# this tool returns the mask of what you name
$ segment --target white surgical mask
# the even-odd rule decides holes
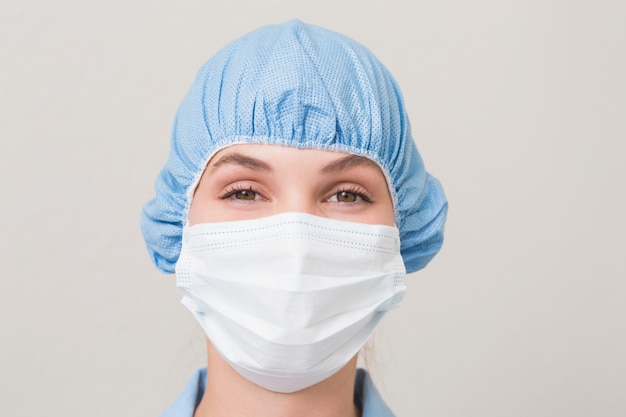
[[[341,221],[300,213],[284,213],[252,220],[198,224],[184,228],[181,254],[176,266],[177,284],[184,293],[183,304],[192,311],[216,349],[229,364],[245,378],[262,387],[276,392],[292,392],[308,387],[329,377],[343,367],[363,346],[387,310],[401,302],[406,289],[404,284],[405,270],[401,256],[398,229],[394,227]]]

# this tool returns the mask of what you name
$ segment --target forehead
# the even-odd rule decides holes
[[[345,152],[337,151],[314,149],[303,149],[294,147],[272,144],[234,144],[218,151],[212,156],[207,165],[209,169],[228,163],[240,161],[245,157],[266,162],[268,166],[281,160],[296,161],[304,163],[308,165],[326,164],[338,161],[344,161],[344,167],[350,167],[359,165],[372,167],[380,169],[378,164],[372,160],[366,157]]]

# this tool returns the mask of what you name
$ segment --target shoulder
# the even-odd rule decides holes
[[[159,417],[193,417],[194,412],[204,393],[206,376],[206,368],[201,368],[194,373],[181,393],[178,397]]]
[[[375,386],[369,374],[363,369],[358,369],[355,384],[355,403],[362,409],[362,417],[394,417],[394,414],[384,401]]]

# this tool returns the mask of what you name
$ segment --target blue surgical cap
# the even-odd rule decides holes
[[[202,66],[190,90],[179,107],[173,127],[169,159],[156,180],[156,196],[144,206],[142,217],[142,229],[148,249],[157,268],[172,273],[180,253],[182,233],[193,192],[209,159],[220,149],[237,143],[257,143],[282,145],[305,149],[333,150],[365,156],[378,163],[388,180],[401,240],[401,253],[408,273],[423,268],[439,250],[442,244],[447,202],[439,182],[425,171],[423,162],[414,143],[400,90],[390,73],[365,47],[342,35],[296,20],[282,24],[260,28],[229,44]]]

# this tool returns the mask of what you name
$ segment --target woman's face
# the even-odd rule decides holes
[[[309,149],[303,150],[279,145],[239,144],[222,149],[214,155],[207,166],[195,191],[189,211],[189,224],[252,219],[285,212],[302,212],[333,219],[373,224],[395,226],[394,210],[385,178],[377,164],[366,158],[346,153]]]

